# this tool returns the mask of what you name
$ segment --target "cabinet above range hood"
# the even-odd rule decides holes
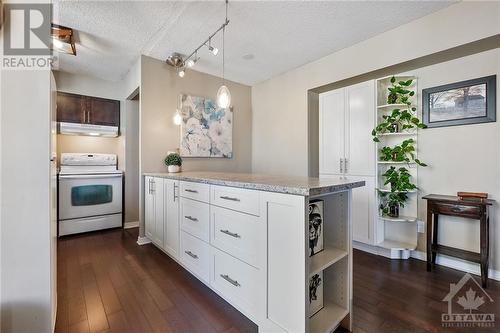
[[[120,101],[97,97],[87,96],[63,92],[58,92],[57,97],[57,110],[58,134],[112,137],[116,137],[120,135],[119,129],[120,127]]]
[[[97,136],[106,137],[119,137],[119,126],[109,126],[97,125],[81,123],[59,122],[58,125],[58,134],[75,135]]]

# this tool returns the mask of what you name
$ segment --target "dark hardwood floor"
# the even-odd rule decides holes
[[[166,255],[151,245],[136,246],[138,229],[113,230],[68,237],[58,240],[58,307],[56,332],[152,332],[219,333],[256,332],[258,328],[254,324],[183,269]],[[447,311],[447,305],[442,300],[448,292],[450,283],[457,283],[464,273],[438,266],[432,273],[426,272],[425,263],[417,260],[393,261],[361,252],[354,251],[354,332],[455,332],[453,329],[441,327],[441,314]],[[491,281],[487,292],[495,301],[488,309],[500,317],[500,283]],[[454,330],[460,332],[494,332],[496,329],[471,329],[463,328]]]

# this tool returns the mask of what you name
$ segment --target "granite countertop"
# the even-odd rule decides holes
[[[178,180],[241,188],[265,191],[306,196],[311,196],[340,191],[365,186],[364,180],[350,180],[340,177],[316,178],[308,177],[283,176],[262,174],[242,173],[208,172],[181,172],[179,173],[145,173],[142,175]]]

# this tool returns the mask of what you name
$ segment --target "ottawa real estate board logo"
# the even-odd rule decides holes
[[[494,301],[475,279],[468,273],[461,278],[459,282],[450,284],[450,292],[444,297],[443,301],[448,303],[448,312],[442,314],[442,326],[445,327],[484,328],[488,328],[495,327],[495,314],[488,311],[488,305],[491,305]]]
[[[52,5],[49,3],[9,3],[2,6],[3,20],[1,30],[3,38],[3,54],[1,54],[1,63],[2,69],[22,70],[39,69],[48,69],[53,68],[57,59],[52,53],[50,46],[51,44],[51,33]]]

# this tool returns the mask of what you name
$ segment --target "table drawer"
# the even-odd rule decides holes
[[[258,191],[213,185],[211,187],[211,204],[258,216],[260,212],[259,203],[259,193]]]
[[[259,261],[259,251],[265,248],[265,229],[259,218],[255,216],[242,213],[219,207],[212,206],[210,214],[210,243],[220,249],[255,267],[260,268]]]
[[[181,198],[180,209],[180,213],[181,229],[188,233],[201,239],[207,242],[209,241],[209,226],[210,208],[209,204],[197,201],[184,198]]]
[[[180,181],[180,196],[183,197],[204,202],[209,203],[210,195],[210,185],[207,184],[190,182]]]
[[[180,255],[180,262],[191,272],[207,283],[209,282],[210,266],[210,245],[203,241],[181,230],[181,237],[180,246],[181,250]]]
[[[261,294],[258,289],[259,285],[258,270],[251,266],[227,254],[212,247],[212,265],[210,275],[210,282],[211,286],[229,300],[233,304],[249,314],[254,316],[259,303],[259,298]]]
[[[481,207],[477,206],[473,206],[448,203],[440,203],[434,205],[434,210],[439,214],[467,216],[477,217],[479,218],[481,214]]]

